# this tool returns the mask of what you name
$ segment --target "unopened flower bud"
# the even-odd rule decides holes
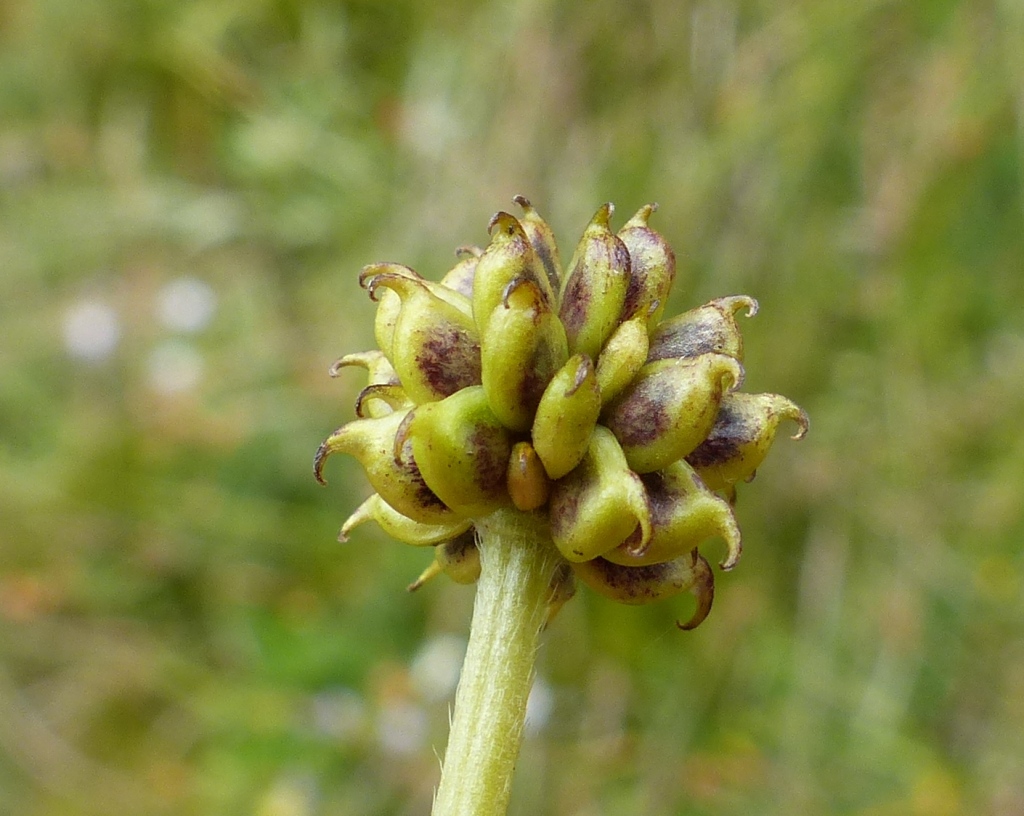
[[[725,540],[724,570],[734,567],[740,556],[741,538],[732,507],[737,482],[750,479],[772,444],[781,419],[794,419],[804,435],[808,418],[794,403],[775,394],[735,394],[743,379],[743,342],[736,314],[757,312],[757,301],[747,296],[722,297],[667,321],[660,321],[676,274],[676,257],[664,238],[647,223],[656,205],[645,205],[614,235],[610,228],[611,204],[598,208],[563,273],[553,232],[525,197],[516,196],[522,218],[500,211],[489,222],[489,246],[459,248],[459,259],[438,284],[407,267],[394,263],[366,266],[359,280],[379,304],[373,329],[381,351],[346,356],[330,367],[332,376],[348,365],[366,368],[369,382],[356,399],[357,420],[333,433],[317,451],[313,470],[321,482],[325,459],[336,451],[351,453],[362,463],[376,492],[343,525],[342,536],[371,519],[395,538],[417,546],[436,545],[435,559],[412,588],[445,571],[458,581],[474,581],[481,568],[475,535],[493,535],[490,519],[532,527],[531,535],[549,536],[563,558],[553,580],[549,619],[572,593],[576,576],[615,600],[638,604],[688,590],[697,597],[697,612],[683,628],[695,627],[710,610],[714,589],[712,571],[696,549],[710,539]]]
[[[660,469],[690,453],[706,436],[714,422],[723,394],[739,385],[743,376],[742,366],[733,357],[712,353],[693,358],[660,361],[646,364],[623,394],[605,409],[601,421],[616,434],[631,468],[639,474]]]
[[[602,404],[607,404],[622,392],[638,373],[645,362],[648,350],[648,336],[646,319],[635,317],[621,323],[607,341],[597,361],[597,379],[600,390]]]
[[[476,246],[461,246],[456,252],[460,259],[453,268],[442,277],[440,284],[458,293],[472,301],[475,275],[477,264],[483,250]]]
[[[439,545],[435,550],[435,558],[442,571],[458,584],[474,584],[479,578],[481,569],[479,552],[476,543],[476,535],[472,529],[450,540]]]
[[[622,314],[622,321],[638,316],[645,320],[645,326],[653,328],[659,321],[667,303],[668,296],[676,275],[676,261],[674,252],[662,236],[648,225],[648,219],[657,208],[657,204],[648,204],[641,208],[623,227],[618,234],[628,251],[631,264],[631,274]]]
[[[399,376],[408,396],[417,404],[444,398],[463,388],[480,383],[480,355],[479,338],[472,317],[468,299],[449,289],[443,298],[438,293],[439,285],[427,286],[423,281],[390,271],[385,271],[365,278],[365,284],[372,295],[381,287],[395,291],[401,299],[401,308],[395,322],[389,358]]]
[[[595,359],[619,322],[630,281],[630,258],[624,243],[609,230],[609,221],[613,208],[611,204],[605,204],[597,212],[585,230],[570,264],[564,281],[561,296],[560,316],[565,328],[571,353],[584,353]]]
[[[673,560],[689,552],[708,539],[716,537],[724,538],[727,546],[727,555],[720,565],[723,570],[731,570],[739,560],[741,552],[741,535],[730,504],[708,489],[690,466],[681,459],[663,469],[641,476],[649,502],[652,532],[650,541],[645,549],[638,554],[628,546],[622,546],[603,555],[607,560],[626,566],[637,566]]]
[[[502,426],[491,410],[482,386],[466,387],[443,400],[422,405],[413,410],[411,421],[398,431],[395,445],[411,442],[414,458],[425,482],[442,501],[460,515],[469,517],[484,515],[507,503],[506,472],[511,449],[511,442],[508,430]]]
[[[314,458],[314,477],[323,485],[323,466],[330,455],[341,452],[354,456],[363,467],[371,484],[384,501],[404,515],[424,524],[446,524],[455,520],[453,513],[425,483],[413,457],[411,447],[403,444],[396,452],[395,441],[397,432],[411,412],[404,409],[378,418],[358,419],[339,428],[321,444]]]
[[[779,424],[785,419],[794,420],[798,426],[797,433],[790,438],[801,439],[807,433],[809,421],[806,413],[793,402],[778,394],[755,394],[733,393],[723,398],[714,425],[704,441],[686,457],[709,488],[713,490],[731,491],[738,482],[750,480],[766,456],[775,438]]]
[[[573,563],[597,557],[627,541],[641,551],[649,540],[651,533],[649,510],[643,486],[638,476],[629,469],[622,451],[611,432],[602,426],[597,426],[592,433],[590,445],[582,461],[573,471],[553,485],[550,502],[551,535],[554,542],[564,557]]]
[[[746,308],[747,317],[753,317],[758,311],[758,301],[746,296],[732,296],[717,299],[658,324],[651,337],[648,362],[671,358],[689,358],[712,352],[729,355],[741,362],[743,358],[743,341],[736,319],[737,312]]]
[[[621,566],[601,558],[571,565],[578,578],[596,592],[621,603],[640,605],[664,599],[689,590],[697,600],[697,609],[687,623],[676,623],[681,629],[690,630],[699,625],[710,611],[714,596],[714,578],[707,561],[695,550],[671,561],[639,567]]]
[[[521,441],[514,444],[509,460],[507,474],[507,486],[509,495],[515,507],[520,510],[529,511],[542,507],[547,503],[550,492],[551,482],[535,450],[529,442]]]
[[[438,544],[434,550],[434,559],[415,581],[406,588],[410,592],[414,592],[442,572],[459,584],[473,584],[479,579],[481,567],[479,553],[476,543],[476,535],[474,530],[471,528],[451,539]]]
[[[489,227],[491,242],[478,260],[474,279],[472,304],[473,314],[482,332],[493,310],[502,302],[507,287],[514,279],[523,279],[534,282],[549,306],[553,306],[555,296],[545,273],[522,226],[514,216],[505,212],[498,212],[492,217]]]
[[[346,521],[342,527],[339,536],[339,541],[343,542],[347,541],[353,529],[360,525],[369,521],[375,521],[383,531],[392,537],[412,546],[431,546],[455,537],[470,528],[473,523],[468,519],[461,519],[453,517],[452,521],[440,524],[423,524],[405,516],[386,503],[376,492],[366,499]]]
[[[559,479],[576,467],[587,451],[601,408],[601,398],[593,362],[587,355],[578,354],[570,358],[551,380],[544,392],[538,405],[532,429],[533,445],[550,478]]]
[[[513,431],[524,432],[530,430],[538,403],[552,377],[565,363],[568,357],[567,344],[564,329],[544,295],[533,281],[517,277],[507,285],[501,301],[494,309],[481,335],[481,368],[482,384],[492,409],[500,421]]]
[[[525,211],[519,221],[530,242],[539,261],[547,276],[550,286],[550,291],[554,294],[560,293],[561,277],[561,265],[559,253],[553,232],[550,227],[539,214],[528,199],[519,195],[512,200]]]

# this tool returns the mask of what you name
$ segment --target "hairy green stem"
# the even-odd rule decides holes
[[[512,510],[502,510],[477,521],[481,566],[468,646],[460,680],[440,785],[434,801],[433,816],[501,816],[506,812],[514,769],[520,748],[527,701],[533,678],[538,636],[546,615],[552,576],[561,559],[550,540],[546,524],[533,515]]]

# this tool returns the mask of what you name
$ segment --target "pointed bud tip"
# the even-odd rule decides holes
[[[393,451],[393,459],[396,464],[402,465],[402,452],[408,437],[409,429],[414,419],[416,411],[414,409],[409,411],[399,424],[395,435]]]
[[[717,368],[720,373],[720,383],[724,393],[730,393],[742,387],[745,377],[745,368],[739,361],[729,355],[716,352],[706,352],[714,357],[717,364]]]
[[[566,396],[571,396],[576,393],[586,380],[595,370],[592,358],[586,354],[579,354],[579,360],[572,385],[566,393]]]
[[[473,245],[461,245],[455,249],[455,256],[460,258],[469,257],[474,257],[478,258],[483,254],[483,250],[479,246]]]
[[[517,195],[512,198],[513,203],[520,207],[527,215],[535,209],[529,199],[522,195]]]
[[[809,416],[803,409],[793,404],[793,408],[796,409],[796,413],[786,413],[787,418],[794,420],[798,425],[798,431],[789,438],[795,440],[800,440],[805,437],[809,429]]]
[[[342,369],[348,367],[357,366],[368,370],[384,356],[382,352],[376,349],[367,351],[352,353],[345,355],[337,360],[329,367],[328,372],[329,376],[335,378],[339,376]]]
[[[659,205],[654,201],[641,207],[623,226],[622,230],[638,227],[647,227],[650,216],[657,210]]]
[[[708,562],[694,550],[692,554],[696,559],[694,564],[695,584],[691,591],[697,600],[697,608],[691,617],[685,624],[676,620],[677,627],[684,631],[689,631],[694,629],[706,619],[712,608],[714,597],[714,578]]]
[[[737,295],[718,299],[712,302],[718,304],[723,308],[733,314],[737,314],[742,309],[746,309],[746,317],[751,318],[757,314],[759,309],[759,303],[755,298],[744,295]]]
[[[610,230],[610,220],[614,212],[614,204],[610,202],[605,202],[596,212],[588,225],[588,229],[595,227],[605,230]]]
[[[504,211],[499,211],[493,215],[488,223],[487,232],[496,240],[502,236],[525,235],[517,219],[511,214]],[[499,229],[496,235],[495,232],[497,226]]]
[[[379,262],[365,265],[360,272],[358,280],[360,286],[368,291],[372,299],[376,301],[375,289],[379,282],[378,278],[385,276],[416,280],[423,280],[421,276],[411,268],[401,264],[390,262]]]
[[[338,429],[319,446],[315,454],[313,464],[313,474],[316,481],[321,485],[326,486],[327,483],[323,476],[323,471],[326,460],[333,452],[331,444],[331,439],[342,430]]]
[[[738,535],[737,529],[737,535],[728,541],[728,552],[726,557],[719,564],[720,569],[727,572],[735,568],[739,563],[742,553],[742,542]]]

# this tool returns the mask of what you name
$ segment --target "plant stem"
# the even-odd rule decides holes
[[[440,785],[434,803],[433,816],[501,816],[506,812],[514,768],[520,749],[526,705],[533,678],[537,644],[551,592],[551,579],[560,560],[545,524],[535,516],[514,510],[500,510],[476,523],[481,564],[468,647],[461,674]]]

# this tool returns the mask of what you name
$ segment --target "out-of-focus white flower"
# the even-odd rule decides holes
[[[415,687],[425,700],[432,701],[442,700],[451,697],[457,685],[467,644],[463,638],[450,634],[435,636],[427,641],[413,659],[410,669],[411,678]]]
[[[538,675],[535,679],[528,698],[525,722],[525,731],[528,736],[534,736],[544,732],[554,707],[554,694],[551,687]]]
[[[314,727],[319,732],[343,743],[353,742],[365,726],[367,718],[366,705],[359,693],[347,688],[339,687],[326,690],[315,695],[311,702],[311,710]]]
[[[406,756],[418,753],[426,741],[428,729],[427,717],[423,708],[411,702],[393,700],[385,703],[379,711],[377,725],[377,738],[380,745],[387,753]]]
[[[111,305],[99,300],[88,299],[80,301],[69,308],[65,315],[63,329],[65,345],[69,353],[74,357],[94,363],[103,361],[113,353],[119,343],[121,332],[120,319],[118,313]]]
[[[196,333],[208,325],[216,310],[216,296],[212,288],[205,282],[193,277],[180,277],[171,281],[161,288],[157,295],[157,315],[161,322],[169,329],[186,333]]]

